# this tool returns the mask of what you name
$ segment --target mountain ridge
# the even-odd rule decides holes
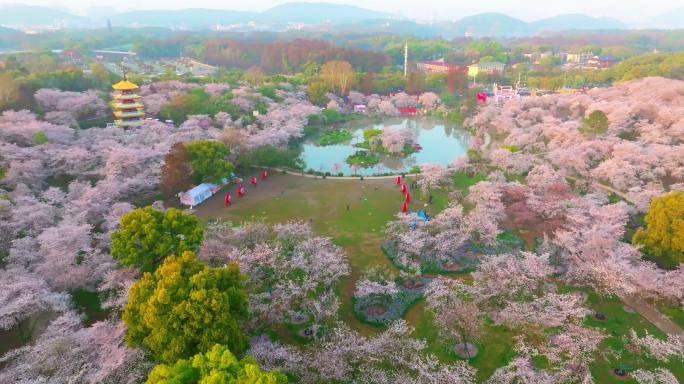
[[[396,14],[354,6],[324,2],[287,2],[261,12],[239,11],[223,9],[193,8],[174,10],[137,10],[113,14],[108,17],[114,26],[129,27],[157,27],[181,30],[207,30],[225,26],[238,30],[259,29],[276,31],[305,25],[309,27],[334,26],[352,27],[357,24],[371,32],[402,33],[403,26],[422,36],[438,36],[450,37],[461,36],[467,32],[476,37],[517,37],[537,35],[544,32],[574,30],[610,30],[631,29],[631,26],[615,18],[595,17],[580,13],[562,14],[529,22],[502,13],[488,12],[466,16],[453,22],[441,21],[428,24],[414,21]],[[41,25],[46,26],[89,28],[102,26],[105,19],[80,16],[50,7],[18,5],[3,6],[0,15],[0,25],[12,28]],[[684,7],[657,17],[655,22],[643,23],[645,27],[658,27],[653,23],[675,28],[684,28]]]

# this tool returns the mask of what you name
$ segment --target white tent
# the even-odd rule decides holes
[[[180,200],[181,204],[188,205],[191,209],[195,206],[199,204],[212,196],[218,189],[218,187],[212,184],[207,183],[203,183],[185,192],[179,193]]]

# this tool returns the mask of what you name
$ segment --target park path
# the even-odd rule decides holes
[[[656,307],[637,296],[629,295],[621,295],[620,297],[623,302],[638,312],[643,317],[653,324],[659,329],[669,335],[678,336],[684,340],[684,330],[666,316],[661,313]]]

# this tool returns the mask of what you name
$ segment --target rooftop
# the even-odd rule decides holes
[[[112,85],[112,88],[116,90],[134,90],[139,88],[138,85],[127,80],[123,80],[119,82]]]

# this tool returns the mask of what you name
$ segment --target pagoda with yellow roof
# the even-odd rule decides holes
[[[118,127],[126,128],[140,126],[144,115],[143,109],[144,105],[138,100],[142,97],[135,92],[139,87],[134,83],[128,81],[124,72],[124,79],[121,81],[112,85],[114,91],[112,94],[113,101],[111,105],[113,109],[113,113],[116,119],[114,122]]]

